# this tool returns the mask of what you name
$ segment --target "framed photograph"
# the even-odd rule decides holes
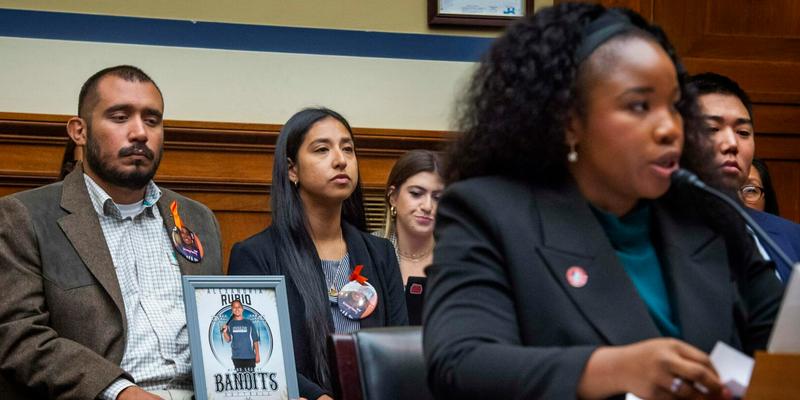
[[[196,400],[217,399],[267,399],[271,400],[299,398],[284,277],[280,276],[183,276],[184,298],[191,351]]]
[[[517,19],[533,13],[534,5],[534,0],[428,0],[428,11],[429,25],[451,25],[474,26],[505,26]]]

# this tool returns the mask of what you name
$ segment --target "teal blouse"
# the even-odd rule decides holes
[[[663,274],[660,261],[653,245],[651,234],[651,207],[649,202],[641,202],[626,215],[619,217],[596,208],[591,207],[608,237],[620,261],[644,302],[662,335],[677,338],[681,336],[680,329],[670,303],[670,297]]]

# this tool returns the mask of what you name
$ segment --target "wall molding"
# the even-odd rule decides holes
[[[165,160],[169,160],[170,153],[206,153],[267,155],[274,153],[274,148],[281,125],[269,124],[165,120]],[[13,148],[23,146],[51,148],[66,146],[67,138],[65,124],[71,116],[63,115],[0,112],[0,146]],[[381,158],[395,159],[408,150],[421,148],[440,149],[449,133],[442,131],[410,130],[354,127],[353,129],[360,159]],[[268,193],[270,180],[240,178],[235,176],[213,177],[171,173],[158,177],[158,182],[168,187],[183,190],[240,193]],[[60,157],[53,168],[45,169],[23,165],[12,166],[0,164],[0,185],[10,185],[24,187],[35,187],[52,182],[57,175]],[[368,181],[365,186],[374,188],[375,183]]]

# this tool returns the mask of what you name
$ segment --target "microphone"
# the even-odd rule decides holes
[[[760,241],[771,249],[786,265],[791,266],[795,264],[784,252],[746,212],[741,205],[723,193],[716,189],[707,185],[695,174],[683,168],[679,168],[670,175],[671,183],[675,185],[686,185],[691,186],[711,195],[721,200],[733,209],[740,217],[744,219],[747,226],[753,231]]]

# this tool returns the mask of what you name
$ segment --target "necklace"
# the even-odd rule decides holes
[[[325,276],[326,282],[328,285],[328,295],[330,300],[338,298],[339,293],[335,286],[342,268],[345,259],[340,260],[335,273],[332,280],[329,281],[327,275]]]
[[[338,297],[339,292],[336,288],[336,283],[338,280],[339,275],[342,269],[342,265],[347,261],[346,246],[342,232],[340,232],[339,243],[335,244],[339,247],[336,252],[338,254],[342,254],[343,251],[345,254],[339,261],[336,271],[333,276],[331,281],[328,278],[327,268],[323,268],[324,276],[328,289],[328,294],[330,302],[334,302]],[[316,246],[316,240],[315,243]]]
[[[397,252],[400,258],[407,261],[414,262],[418,262],[425,258],[432,253],[433,247],[432,245],[431,247],[424,251],[420,253],[406,253],[398,249]]]

